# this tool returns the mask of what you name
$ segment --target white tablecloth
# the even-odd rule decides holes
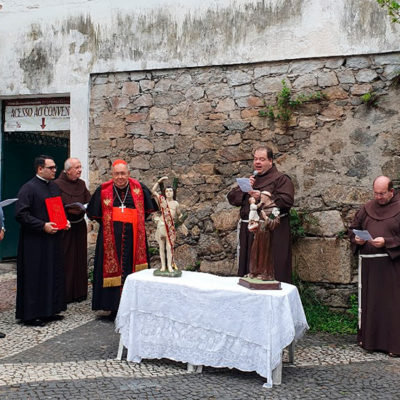
[[[282,283],[282,290],[251,290],[238,285],[238,277],[221,277],[204,273],[183,271],[180,278],[153,277],[153,270],[144,270],[128,276],[123,289],[116,322],[117,331],[121,334],[122,343],[128,350],[127,357],[129,361],[139,362],[144,358],[165,358],[197,365],[236,368],[243,371],[255,371],[272,383],[272,370],[281,363],[282,350],[294,340],[300,338],[308,327],[298,292],[295,286]]]

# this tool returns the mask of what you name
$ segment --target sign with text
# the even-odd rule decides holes
[[[23,131],[68,131],[70,128],[70,106],[68,98],[54,99],[37,99],[27,100],[7,101],[5,105],[5,119],[4,132]]]

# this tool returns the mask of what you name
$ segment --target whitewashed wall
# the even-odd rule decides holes
[[[236,0],[184,0],[178,1],[146,0],[35,0],[0,0],[0,99],[44,95],[70,94],[71,98],[71,154],[82,159],[87,177],[88,116],[89,112],[89,75],[96,72],[121,71],[246,63],[304,58],[391,52],[400,49],[400,28],[390,24],[385,11],[380,9],[374,0]]]

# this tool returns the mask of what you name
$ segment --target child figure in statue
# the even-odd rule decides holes
[[[271,194],[267,191],[261,191],[260,210],[261,217],[258,223],[252,230],[255,235],[251,250],[250,259],[250,272],[247,277],[260,279],[266,281],[271,281],[275,280],[274,273],[274,265],[273,248],[271,247],[273,231],[280,223],[279,210],[271,199]]]
[[[258,212],[259,205],[256,204],[256,200],[253,196],[249,198],[250,210],[248,218],[249,223],[248,224],[248,228],[251,232],[254,228],[257,228],[258,222],[260,219]]]
[[[173,251],[176,237],[175,222],[181,219],[183,216],[180,209],[179,203],[176,201],[174,189],[170,187],[165,188],[164,194],[159,194],[158,190],[161,184],[169,178],[165,175],[156,182],[151,191],[159,207],[160,212],[155,216],[154,220],[157,224],[157,227],[155,237],[158,243],[161,263],[160,271],[164,272],[167,268],[170,273],[178,269],[173,259]],[[182,224],[182,231],[186,236],[188,232],[186,226]]]

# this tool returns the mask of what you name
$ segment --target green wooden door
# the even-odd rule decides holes
[[[56,177],[63,170],[63,164],[69,153],[69,141],[67,132],[48,133],[44,135],[38,132],[6,132],[3,134],[2,147],[2,157],[3,161],[2,166],[2,200],[16,197],[20,187],[26,182],[34,176],[33,162],[35,157],[42,154],[53,156],[58,168]],[[16,221],[14,216],[15,210],[15,203],[7,206],[3,209],[5,217],[6,235],[0,246],[0,259],[11,258],[15,258],[17,254],[18,239],[19,233],[19,225]]]

